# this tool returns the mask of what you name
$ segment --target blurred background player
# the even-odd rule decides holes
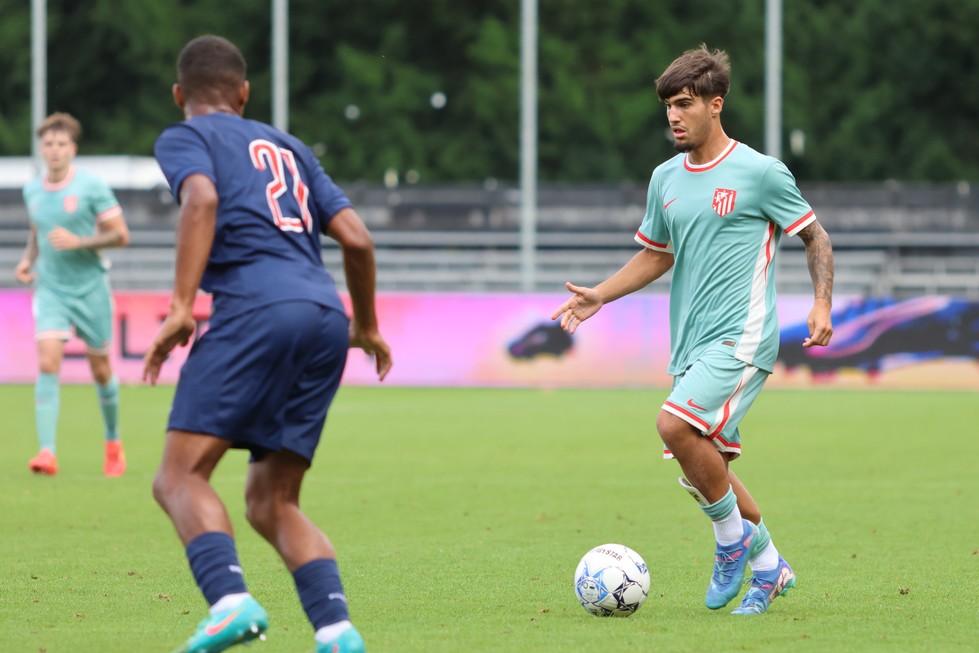
[[[29,214],[31,230],[23,256],[14,272],[21,283],[34,285],[33,309],[38,356],[39,374],[35,387],[35,417],[40,453],[29,461],[30,471],[53,476],[57,472],[56,437],[60,404],[59,377],[65,342],[72,337],[72,329],[87,345],[87,356],[95,382],[105,426],[105,450],[104,475],[113,477],[123,475],[126,465],[118,428],[119,384],[111,369],[109,351],[113,328],[113,301],[106,274],[107,266],[100,254],[101,249],[129,245],[129,232],[118,201],[106,183],[73,165],[81,130],[80,123],[68,113],[53,113],[37,127],[41,153],[46,169],[44,174],[26,185],[22,194]]]
[[[181,372],[172,407],[162,462],[153,484],[155,497],[171,519],[184,546],[193,575],[211,610],[180,651],[213,653],[263,635],[269,616],[246,589],[225,505],[208,482],[215,467],[231,446],[252,451],[245,491],[248,521],[276,550],[292,574],[302,604],[314,628],[317,653],[351,653],[365,650],[361,636],[351,624],[332,543],[299,509],[300,488],[321,436],[328,408],[338,388],[350,345],[375,356],[377,374],[382,381],[391,367],[390,349],[378,331],[374,302],[375,266],[372,238],[342,190],[333,183],[309,149],[297,139],[270,126],[242,118],[249,93],[245,60],[236,46],[221,37],[203,36],[188,43],[179,54],[173,95],[186,120],[163,131],[155,146],[156,157],[180,205],[175,280],[170,312],[145,357],[144,378],[154,384],[170,350],[187,343],[195,328],[192,308],[199,286],[214,295],[209,330],[195,343]],[[323,232],[340,243],[353,312],[349,321],[331,277],[322,265],[320,237]]]
[[[713,522],[717,545],[714,568],[705,599],[708,608],[720,609],[738,595],[749,563],[754,576],[736,615],[764,613],[772,600],[795,585],[795,574],[776,549],[761,518],[759,507],[728,464],[741,454],[740,423],[773,369],[779,345],[773,263],[781,234],[799,235],[805,246],[815,296],[803,347],[828,345],[832,334],[831,309],[833,258],[829,237],[800,193],[790,172],[782,163],[726,136],[719,119],[731,80],[728,54],[702,47],[677,57],[657,81],[657,94],[664,101],[677,155],[656,168],[649,183],[646,214],[635,238],[645,248],[608,279],[592,289],[566,284],[573,296],[552,314],[570,333],[607,303],[642,288],[673,268],[670,290],[671,357],[669,373],[675,377],[673,389],[658,415],[657,428],[669,456],[676,457],[685,475],[680,481]]]

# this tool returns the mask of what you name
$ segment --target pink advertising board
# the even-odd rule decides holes
[[[610,304],[569,338],[548,317],[565,298],[565,294],[488,294],[400,293],[380,295],[377,302],[383,332],[393,349],[395,367],[385,384],[418,386],[613,387],[670,385],[671,379],[666,373],[669,351],[668,296],[656,294],[636,294]],[[979,389],[979,304],[942,296],[903,300],[838,298],[834,321],[836,332],[831,348],[804,351],[800,345],[811,300],[803,296],[780,297],[778,310],[782,327],[781,361],[769,384],[787,386],[819,384],[864,387]],[[140,383],[143,354],[165,315],[170,297],[166,292],[116,292],[115,338],[111,351],[116,372],[124,383]],[[37,376],[30,291],[0,290],[0,383],[30,383]],[[91,381],[82,344],[74,339],[68,344],[61,378],[67,383]],[[357,385],[376,385],[371,361],[358,350],[351,350],[344,381]],[[182,347],[167,361],[160,381],[174,383],[188,350]],[[195,308],[205,326],[211,301],[202,295]]]

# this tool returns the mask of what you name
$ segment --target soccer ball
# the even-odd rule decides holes
[[[646,564],[639,554],[625,546],[618,544],[605,544],[588,551],[578,564],[574,579],[576,596],[583,608],[594,616],[610,616],[627,617],[636,611],[646,600],[650,587],[650,578]]]

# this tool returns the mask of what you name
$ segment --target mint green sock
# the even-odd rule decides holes
[[[752,553],[756,555],[764,550],[771,540],[769,532],[763,520],[761,520],[758,525],[759,533],[757,540],[752,547]]]
[[[732,487],[731,486],[725,496],[716,502],[705,506],[701,506],[702,511],[713,521],[719,521],[729,516],[737,506],[737,500]]]
[[[41,373],[38,378],[35,385],[35,409],[37,438],[41,449],[48,449],[55,454],[56,433],[60,407],[60,389],[58,375]]]
[[[108,441],[116,441],[119,439],[118,426],[119,383],[117,377],[113,375],[107,384],[103,386],[96,384],[97,392],[104,421],[105,429],[105,439]]]
[[[728,492],[718,501],[707,506],[700,506],[703,511],[711,520],[717,542],[721,545],[730,545],[741,539],[744,529],[740,512],[737,505],[737,500],[732,488],[729,486]]]

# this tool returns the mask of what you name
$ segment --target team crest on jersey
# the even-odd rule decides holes
[[[722,218],[734,210],[736,195],[736,191],[722,188],[716,188],[713,196],[712,207],[715,212]]]
[[[78,207],[78,197],[74,195],[69,195],[64,198],[63,203],[64,210],[69,214],[74,212]]]

